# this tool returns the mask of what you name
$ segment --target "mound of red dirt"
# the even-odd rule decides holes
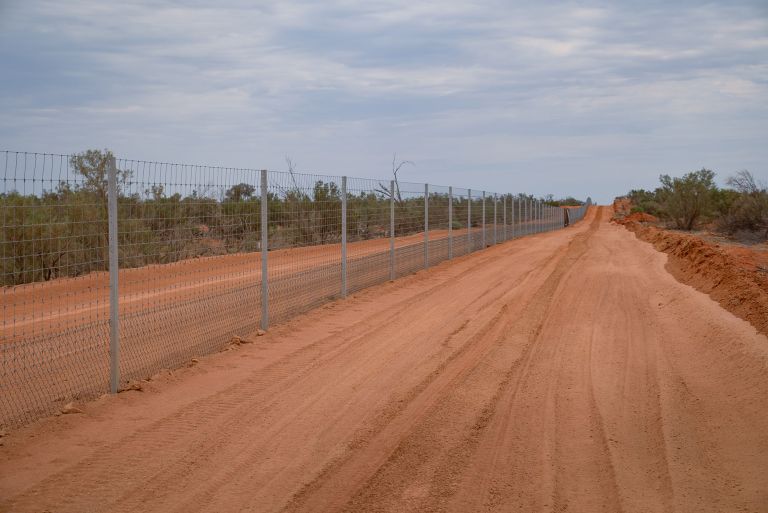
[[[627,215],[624,217],[617,217],[612,220],[619,224],[624,224],[636,222],[641,223],[655,223],[659,221],[659,219],[652,215],[642,212],[634,212],[634,213]]]
[[[618,197],[614,199],[613,206],[613,210],[616,216],[623,216],[628,215],[631,209],[632,205],[630,200],[626,197]]]
[[[746,248],[730,248],[706,241],[696,236],[673,232],[653,226],[644,225],[637,222],[627,221],[620,223],[633,232],[642,240],[652,243],[657,250],[667,253],[669,257],[667,268],[678,280],[708,294],[730,312],[749,322],[761,333],[768,335],[768,269],[762,265],[763,258]]]

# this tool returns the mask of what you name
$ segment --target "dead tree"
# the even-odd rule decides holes
[[[394,199],[399,205],[403,202],[400,190],[398,175],[398,173],[405,164],[415,165],[414,162],[407,160],[397,162],[396,152],[394,155],[393,153],[392,168],[392,172],[394,180],[395,189],[394,193],[395,195]],[[388,198],[392,198],[392,191],[382,183],[374,190]]]

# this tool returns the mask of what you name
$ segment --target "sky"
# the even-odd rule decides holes
[[[604,204],[633,188],[656,188],[660,174],[678,175],[705,167],[716,171],[719,181],[744,168],[768,182],[768,1],[696,1],[556,2],[372,0],[278,1],[86,1],[0,0],[0,150],[75,153],[92,148],[109,148],[120,158],[278,170],[285,170],[288,155],[299,172],[389,179],[393,157],[414,162],[400,171],[403,180],[505,192],[588,196]]]

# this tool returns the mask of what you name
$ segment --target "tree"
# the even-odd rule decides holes
[[[768,191],[764,185],[759,185],[750,171],[742,170],[727,179],[726,184],[734,189],[721,191],[727,195],[722,208],[724,212],[720,221],[720,225],[726,232],[733,233],[740,230],[754,231],[763,231],[764,237],[768,238]]]
[[[401,205],[404,203],[401,195],[398,174],[402,167],[408,164],[415,165],[414,162],[407,160],[397,162],[397,158],[396,153],[393,154],[392,167],[392,171],[395,190],[394,191],[394,198],[397,203]],[[374,190],[385,197],[392,197],[392,192],[385,184],[379,183],[381,184]]]
[[[677,228],[685,230],[692,230],[700,218],[710,213],[713,201],[713,196],[717,189],[714,180],[715,172],[702,168],[701,170],[685,174],[682,178],[665,175],[660,175],[661,188],[659,192],[663,211],[666,216],[673,220]]]
[[[71,157],[70,164],[74,171],[82,176],[83,180],[76,189],[92,193],[106,206],[107,198],[108,174],[107,176],[109,162],[115,158],[111,151],[105,149],[103,152],[100,150],[89,150]],[[117,183],[118,195],[122,194],[123,189],[131,174],[129,170],[121,170],[117,169]]]
[[[730,186],[741,194],[755,194],[760,192],[761,188],[758,186],[754,177],[748,170],[741,170],[726,180],[726,184]]]
[[[88,202],[97,207],[95,212],[90,212],[88,218],[96,232],[95,237],[99,242],[92,245],[102,248],[101,255],[101,267],[107,269],[108,258],[108,167],[114,159],[112,152],[105,149],[103,152],[99,150],[89,150],[71,157],[70,164],[73,170],[84,178],[75,188],[75,192],[88,197]],[[117,184],[118,196],[122,196],[125,185],[131,174],[129,170],[117,170]]]
[[[251,199],[254,194],[256,189],[253,185],[242,183],[230,187],[225,193],[225,199],[229,201],[238,202]]]

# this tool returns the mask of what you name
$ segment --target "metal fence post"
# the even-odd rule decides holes
[[[524,198],[521,198],[521,236],[527,235],[527,224],[526,224],[528,212],[528,199]]]
[[[347,298],[347,177],[343,175],[342,179],[341,190],[342,198],[341,227],[341,268],[342,273],[341,282],[341,298]]]
[[[269,326],[269,299],[268,276],[268,188],[267,169],[261,170],[261,254],[261,303],[262,307],[261,318],[261,328],[266,331]]]
[[[110,309],[110,393],[117,394],[119,387],[120,373],[119,364],[120,360],[119,351],[120,347],[119,340],[119,305],[118,282],[119,267],[118,254],[118,219],[117,174],[115,157],[111,157],[108,166],[108,216],[109,274]]]
[[[390,280],[395,280],[395,181],[392,179],[390,186],[390,195],[391,199],[390,204],[390,273]]]
[[[533,227],[532,218],[532,210],[533,200],[529,198],[526,208],[527,227],[526,234],[529,235],[532,233],[532,225]]]
[[[468,197],[467,220],[467,237],[468,245],[467,254],[472,253],[472,247],[471,224],[471,189],[468,189]]]
[[[494,210],[493,208],[494,215],[493,224],[493,243],[495,246],[498,242],[497,229],[497,212],[498,196],[495,192],[493,195]]]
[[[540,200],[538,200],[538,221],[539,233],[543,232],[543,202]]]
[[[453,226],[452,218],[453,214],[452,203],[453,197],[452,190],[452,186],[449,186],[448,203],[448,260],[452,259],[453,255],[453,247],[452,224]]]
[[[502,218],[503,224],[503,233],[502,237],[504,241],[508,241],[507,232],[507,215],[506,204],[507,194],[504,194],[502,198],[503,220]]]
[[[481,243],[482,241],[482,249],[486,249],[486,215],[485,202],[486,192],[482,190],[482,222],[481,226],[482,234]]]
[[[424,192],[425,197],[424,202],[424,267],[425,269],[429,267],[429,189],[428,184],[425,183]]]

